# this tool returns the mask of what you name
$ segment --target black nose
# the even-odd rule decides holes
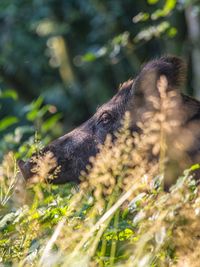
[[[31,176],[31,172],[30,168],[29,163],[25,162],[22,160],[18,160],[17,164],[18,164],[20,170],[25,180],[29,179],[32,175]]]

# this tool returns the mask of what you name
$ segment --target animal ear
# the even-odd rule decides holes
[[[133,95],[143,98],[143,102],[150,96],[159,96],[158,87],[158,83],[161,77],[165,76],[165,78],[167,85],[167,91],[176,90],[180,88],[184,84],[186,77],[186,65],[183,60],[177,57],[171,56],[166,56],[156,60],[151,61],[144,66],[135,81],[133,88]]]

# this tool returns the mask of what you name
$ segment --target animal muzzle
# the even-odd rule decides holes
[[[16,163],[18,163],[19,169],[24,179],[26,180],[30,179],[33,175],[32,170],[31,172],[32,167],[29,165],[32,165],[28,162],[24,162],[23,160],[20,160]]]

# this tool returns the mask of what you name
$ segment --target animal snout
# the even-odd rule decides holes
[[[31,178],[33,174],[31,171],[31,167],[29,162],[24,162],[23,160],[20,160],[16,163],[18,163],[18,165],[23,177],[24,177],[25,180],[27,180]]]

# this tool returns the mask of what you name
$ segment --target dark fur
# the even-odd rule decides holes
[[[53,183],[60,184],[70,181],[79,181],[80,170],[84,170],[89,161],[89,157],[94,156],[98,151],[98,145],[103,144],[108,133],[113,134],[120,128],[122,119],[126,110],[131,112],[131,122],[130,129],[133,131],[138,130],[137,122],[142,119],[142,114],[147,110],[152,107],[148,102],[150,94],[159,97],[157,87],[157,83],[161,75],[166,76],[168,83],[168,90],[174,90],[178,92],[180,99],[177,109],[180,109],[181,104],[184,116],[180,118],[183,129],[187,129],[192,126],[197,125],[200,121],[200,102],[191,98],[181,94],[179,89],[183,86],[186,78],[186,67],[184,62],[180,59],[176,57],[164,57],[147,63],[142,69],[135,80],[130,80],[121,85],[120,89],[116,95],[108,102],[99,108],[95,114],[86,122],[71,132],[57,139],[46,147],[42,153],[46,151],[52,151],[57,161],[57,164],[61,166],[61,170],[57,178],[53,180]],[[185,168],[188,164],[198,162],[199,158],[198,154],[200,146],[200,137],[199,130],[195,130],[194,136],[195,140],[191,145],[187,152],[188,160],[181,168]],[[26,162],[20,161],[19,166],[25,178],[28,179],[34,175],[31,171],[33,164],[29,161]],[[173,138],[179,138],[176,133]],[[176,116],[179,111],[177,110],[174,115]]]

